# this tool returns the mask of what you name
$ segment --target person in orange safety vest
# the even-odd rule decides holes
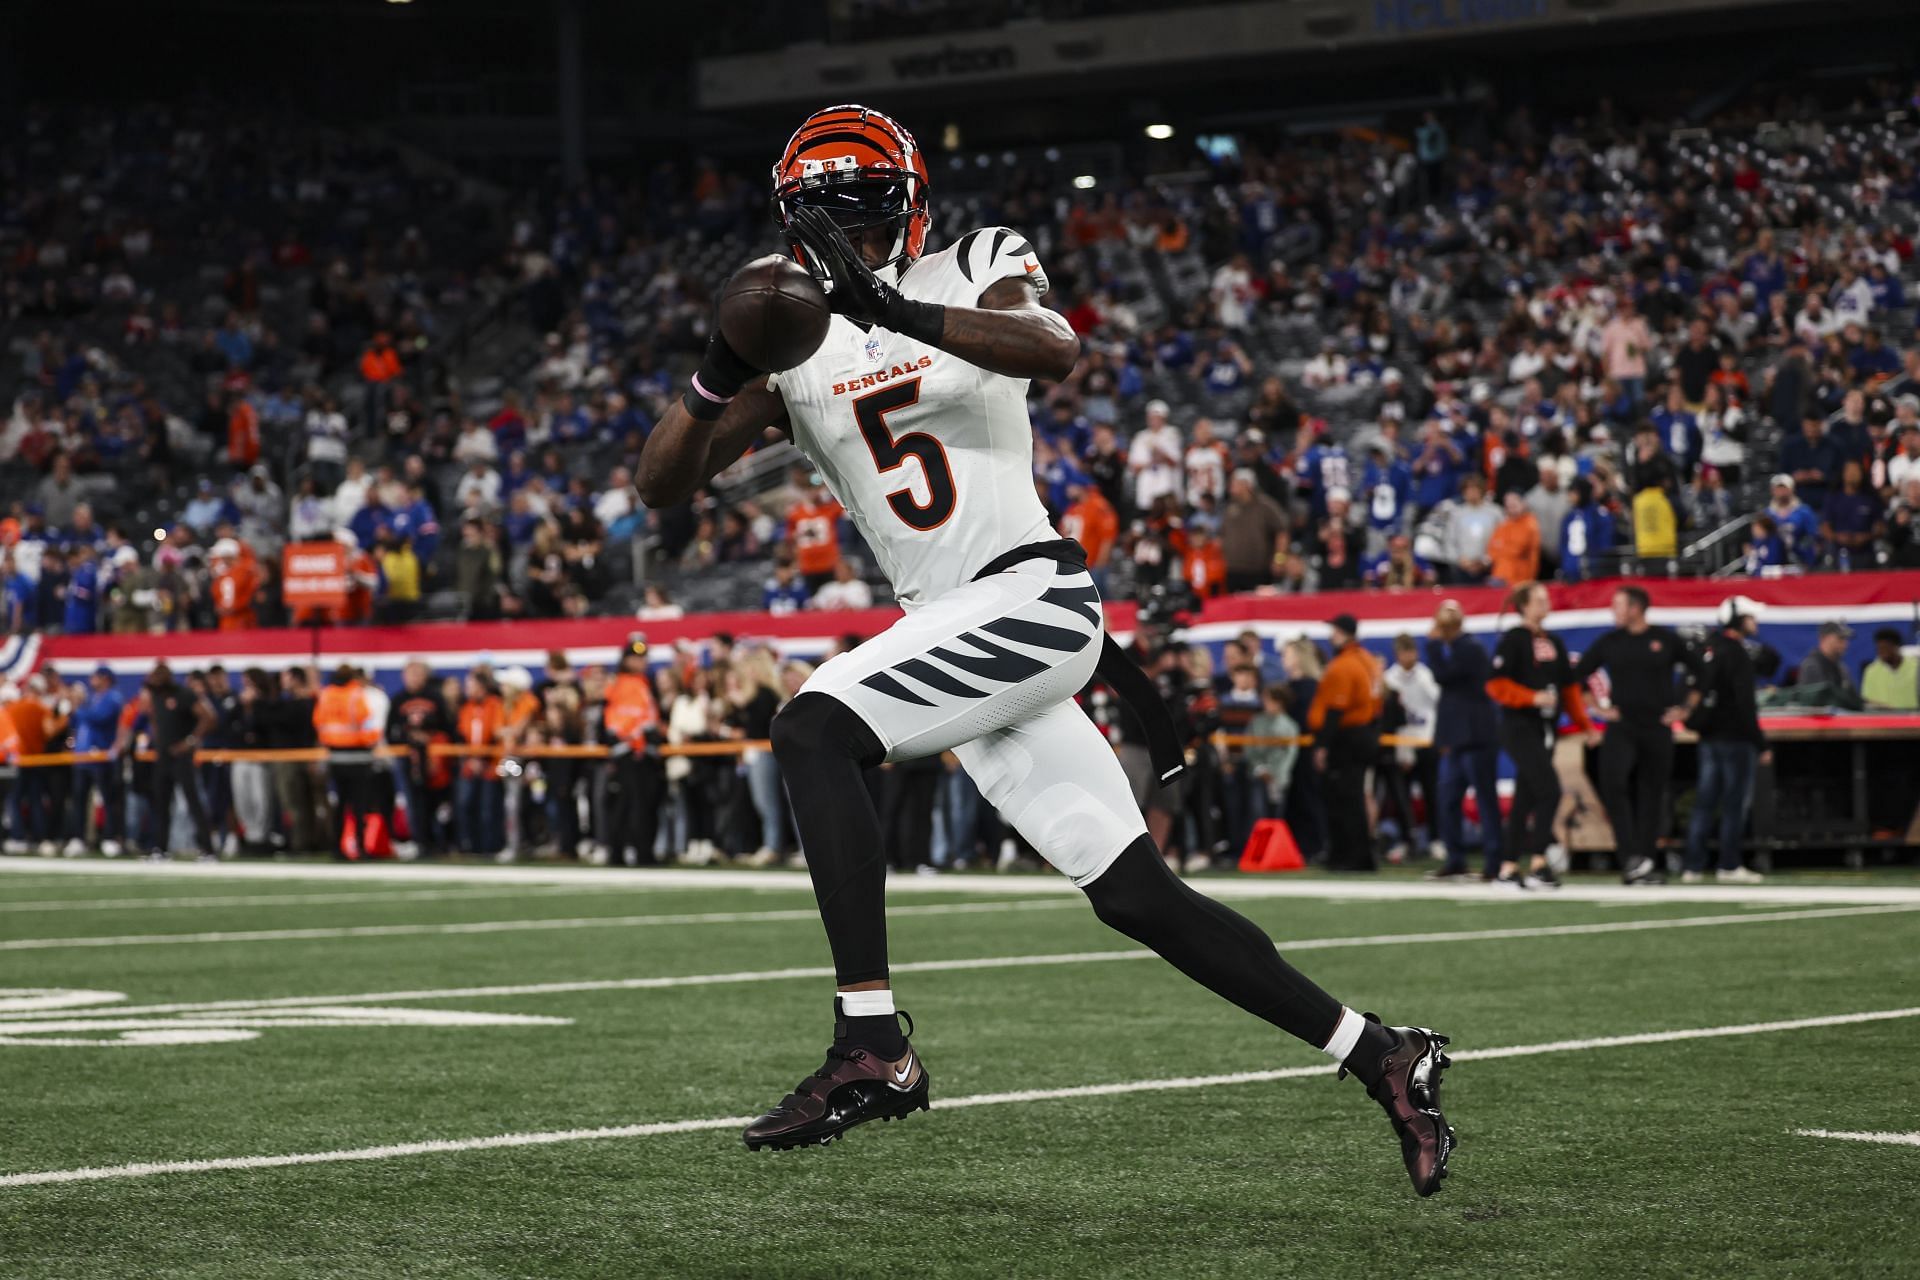
[[[627,849],[634,849],[638,865],[653,863],[661,805],[666,793],[666,772],[656,747],[664,738],[664,724],[648,668],[648,647],[643,634],[635,633],[622,653],[617,676],[608,685],[602,723],[613,754],[613,779],[617,792],[610,798],[607,830],[601,843],[611,864],[627,865]]]
[[[382,739],[390,705],[385,693],[364,680],[362,673],[350,664],[342,664],[316,701],[312,721],[320,744],[327,752],[327,774],[336,796],[335,845],[342,857],[352,860],[364,856],[392,856],[390,818],[375,776],[375,750]]]

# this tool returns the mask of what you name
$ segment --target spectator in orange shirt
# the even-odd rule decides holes
[[[1225,589],[1227,574],[1226,560],[1219,543],[1213,535],[1212,524],[1205,520],[1193,519],[1188,522],[1186,544],[1183,559],[1183,575],[1196,594],[1203,600],[1221,594]]]
[[[788,539],[794,550],[796,563],[811,595],[830,581],[841,556],[838,525],[845,511],[816,476],[809,492],[803,495],[789,507],[786,518]]]
[[[498,762],[493,756],[487,755],[464,758],[454,788],[454,809],[459,850],[471,853],[496,853],[502,847],[504,827],[504,795],[498,777]],[[499,745],[505,721],[503,704],[491,673],[478,669],[467,676],[464,687],[466,698],[456,717],[461,743],[475,747],[490,747]]]
[[[1308,711],[1307,726],[1316,738],[1314,761],[1326,779],[1330,869],[1372,871],[1375,865],[1366,807],[1367,773],[1379,750],[1377,723],[1381,708],[1381,665],[1357,640],[1357,620],[1344,613],[1329,621],[1330,639],[1336,651],[1323,674]]]
[[[16,841],[39,841],[42,855],[55,851],[50,839],[53,829],[49,824],[49,769],[28,767],[19,770],[11,795],[9,830]],[[0,710],[10,721],[10,734],[0,734],[12,739],[14,757],[43,754],[62,722],[39,696],[36,678],[29,678],[19,689],[17,698]]]
[[[260,459],[261,437],[258,414],[251,402],[244,394],[233,397],[228,417],[228,463],[236,470],[252,467]]]
[[[1071,501],[1061,520],[1061,533],[1081,544],[1087,555],[1089,568],[1099,582],[1117,539],[1118,518],[1111,504],[1096,486],[1078,482],[1068,484],[1067,493]]]
[[[360,358],[360,370],[363,380],[371,384],[385,383],[401,376],[402,366],[390,335],[383,331],[375,334]]]
[[[211,550],[210,559],[213,573],[212,598],[220,630],[245,630],[257,626],[255,601],[262,583],[258,563],[250,550],[231,537],[217,540]]]
[[[364,429],[370,432],[384,430],[389,400],[389,384],[401,377],[404,370],[389,333],[382,331],[375,334],[360,358],[360,373],[366,386],[363,400]]]
[[[1488,543],[1491,582],[1503,585],[1513,585],[1536,580],[1539,574],[1540,556],[1540,531],[1537,519],[1518,490],[1509,490],[1504,497],[1505,518],[1495,529]]]

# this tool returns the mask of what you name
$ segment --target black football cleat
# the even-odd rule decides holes
[[[1383,1107],[1401,1142],[1403,1158],[1417,1195],[1433,1196],[1448,1175],[1448,1161],[1456,1136],[1440,1111],[1439,1092],[1443,1070],[1452,1064],[1444,1051],[1450,1039],[1426,1028],[1397,1027],[1388,1029],[1396,1038],[1395,1045],[1382,1056],[1379,1080],[1367,1090],[1370,1096]],[[1365,1014],[1368,1021],[1380,1022],[1374,1014]],[[1339,1072],[1342,1079],[1349,1071],[1344,1064]]]
[[[826,1145],[853,1127],[874,1120],[891,1120],[929,1109],[929,1075],[911,1044],[901,1059],[890,1062],[867,1049],[835,1044],[828,1049],[826,1063],[769,1111],[744,1129],[743,1138],[748,1150],[785,1150],[805,1146]]]

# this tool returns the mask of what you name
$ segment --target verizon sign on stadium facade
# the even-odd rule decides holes
[[[847,46],[808,42],[773,51],[703,59],[697,64],[696,91],[703,110],[789,102],[840,101],[859,95],[1047,78],[1057,89],[1073,74],[1133,68],[1216,65],[1222,57],[1250,57],[1600,22],[1645,21],[1692,12],[1772,6],[1791,0],[1251,0],[1241,3],[1072,21],[1012,23],[995,30],[869,41]]]

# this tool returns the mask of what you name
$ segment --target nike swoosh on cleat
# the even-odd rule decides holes
[[[894,1070],[893,1074],[894,1078],[893,1083],[897,1086],[905,1084],[913,1069],[914,1063],[913,1055],[910,1050],[904,1066]]]

